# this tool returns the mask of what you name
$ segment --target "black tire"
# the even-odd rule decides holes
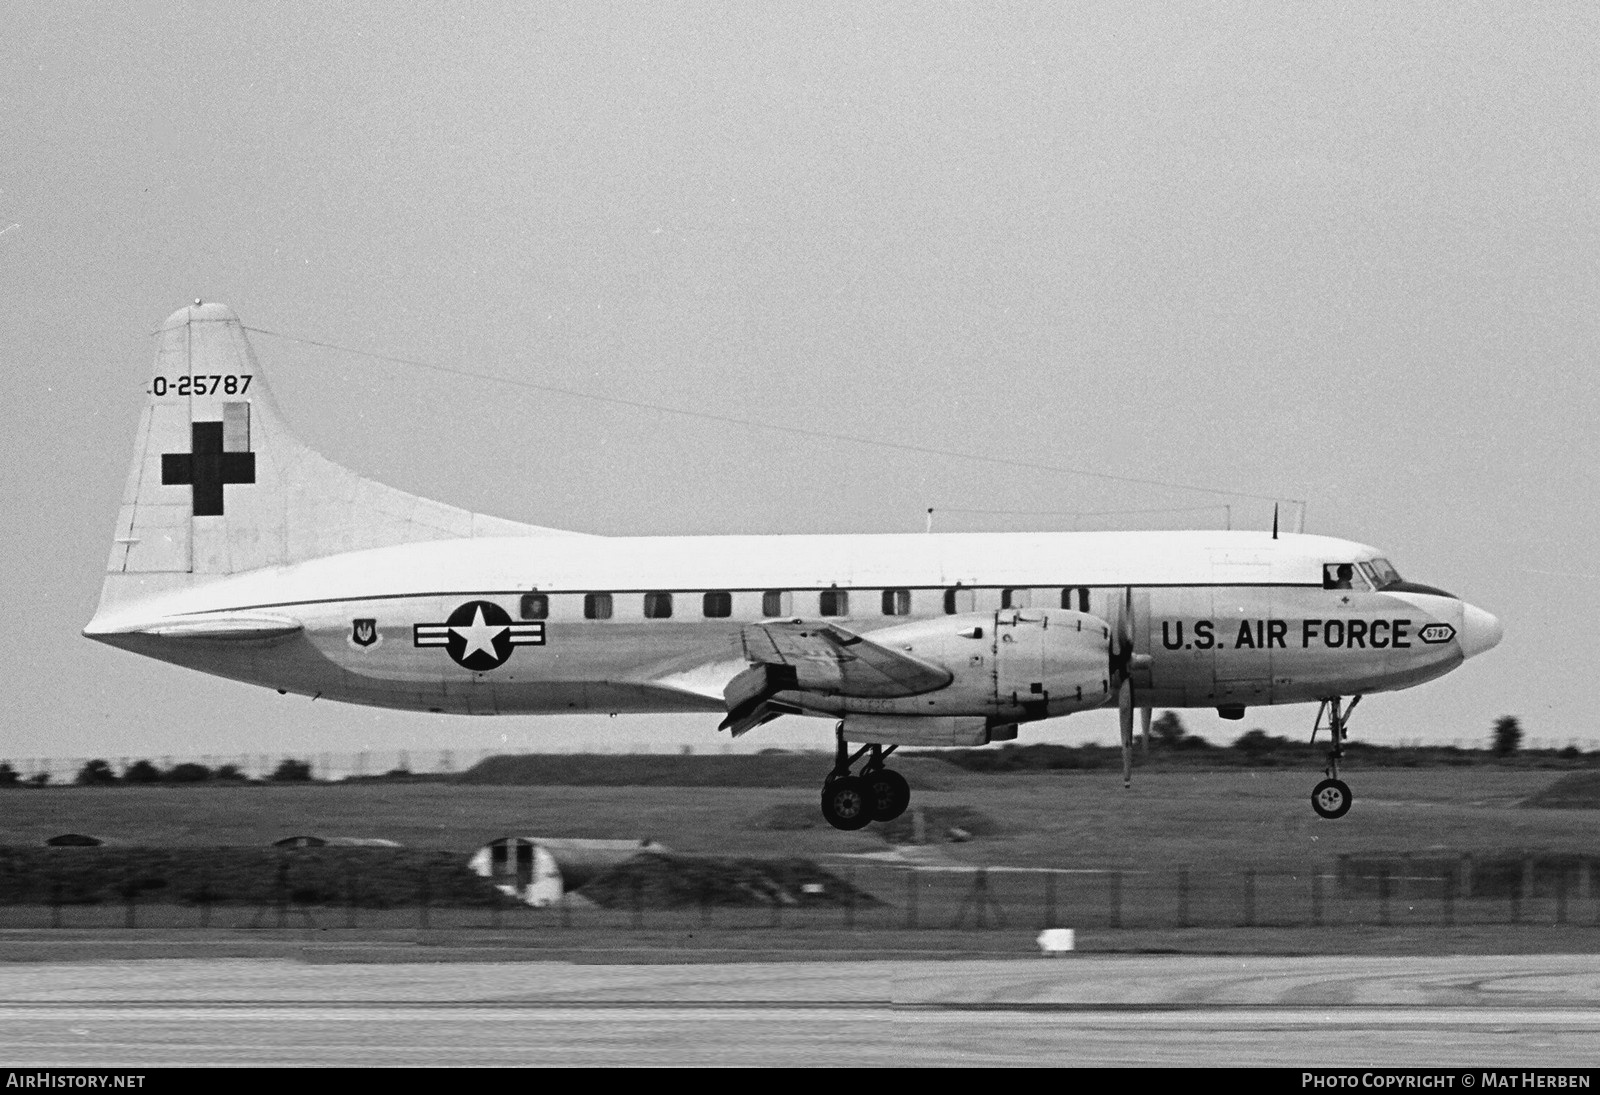
[[[860,829],[872,821],[873,815],[867,786],[861,779],[851,776],[846,776],[832,781],[824,787],[821,798],[821,807],[824,817],[834,828],[847,831]]]
[[[1314,788],[1311,799],[1314,810],[1320,816],[1327,819],[1336,819],[1344,816],[1349,810],[1353,800],[1349,787],[1339,779],[1325,779]]]
[[[902,815],[909,805],[911,790],[906,780],[898,773],[889,769],[881,769],[861,777],[867,788],[873,820],[883,822],[892,820]]]

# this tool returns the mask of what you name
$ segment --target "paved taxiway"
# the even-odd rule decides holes
[[[1056,959],[641,965],[582,965],[561,962],[334,964],[249,959],[0,965],[0,1058],[12,1065],[153,1066],[196,1064],[430,1065],[673,1064],[1247,1064],[1336,1067],[1388,1065],[1590,1067],[1600,1058],[1600,955],[1402,958],[1315,958],[1081,955]]]

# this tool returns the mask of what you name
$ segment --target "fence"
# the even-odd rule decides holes
[[[693,870],[694,857],[677,857],[670,891],[640,874],[613,876],[601,902],[573,892],[547,908],[530,908],[437,854],[426,862],[315,862],[289,852],[247,878],[156,877],[147,870],[129,871],[87,886],[73,867],[78,850],[60,850],[49,868],[10,872],[0,880],[0,928],[382,928],[684,930],[703,928],[974,931],[1043,929],[1330,928],[1363,926],[1600,925],[1600,896],[1586,871],[1529,869],[1502,888],[1466,886],[1458,875],[1352,874],[1347,870],[1047,870],[992,867],[969,870],[903,866],[861,861],[832,863],[823,882],[765,892],[745,884],[731,888]]]

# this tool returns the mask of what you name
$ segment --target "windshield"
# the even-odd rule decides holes
[[[1371,581],[1374,588],[1380,592],[1399,593],[1407,592],[1449,597],[1455,596],[1442,589],[1405,580],[1386,558],[1374,558],[1370,562],[1359,564],[1361,573]]]
[[[1369,565],[1374,574],[1374,584],[1380,589],[1403,580],[1398,572],[1386,558],[1374,558]]]

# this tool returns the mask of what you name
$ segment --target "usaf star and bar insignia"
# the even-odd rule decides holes
[[[480,600],[468,602],[455,609],[443,624],[414,624],[414,647],[442,647],[457,664],[473,672],[484,672],[498,668],[508,660],[516,647],[544,645],[544,622],[514,622],[506,611],[494,603]]]

